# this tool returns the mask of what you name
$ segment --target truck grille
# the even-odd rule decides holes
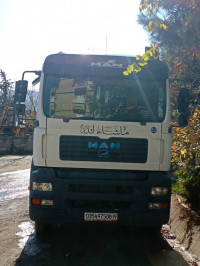
[[[72,206],[72,208],[80,208],[97,209],[128,209],[130,206],[130,202],[111,201],[95,201],[79,200],[75,200],[71,202]]]
[[[103,185],[95,184],[97,185],[79,184],[70,184],[69,187],[69,191],[70,191],[74,193],[92,193],[105,194],[103,193],[110,194],[131,194],[132,192],[132,188],[131,186],[109,185]]]
[[[136,163],[144,163],[147,161],[148,147],[148,139],[142,139],[136,138],[132,139],[128,138],[119,138],[101,139],[97,137],[77,136],[60,136],[60,160],[76,161],[80,161],[113,162]]]

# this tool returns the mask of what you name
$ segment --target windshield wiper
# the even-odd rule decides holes
[[[69,122],[69,120],[97,120],[93,117],[75,117],[73,118],[63,118],[63,122]]]

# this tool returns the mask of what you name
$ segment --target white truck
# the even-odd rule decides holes
[[[151,59],[138,75],[134,73],[124,77],[123,72],[129,64],[135,61],[135,57],[98,55],[55,54],[48,56],[45,60],[41,74],[38,111],[33,146],[33,160],[30,177],[30,217],[35,223],[37,234],[44,233],[50,225],[68,222],[90,223],[94,222],[117,223],[123,223],[135,226],[146,226],[159,227],[168,221],[170,208],[171,182],[169,173],[171,156],[170,98],[169,93],[168,67],[163,61]],[[182,118],[186,117],[182,113]]]

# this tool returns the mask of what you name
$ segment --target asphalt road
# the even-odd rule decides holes
[[[77,266],[81,265],[94,266],[107,266],[152,265],[157,266],[173,265],[177,266],[182,265],[188,265],[178,252],[172,249],[162,237],[160,233],[148,230],[126,227],[126,226],[95,224],[93,223],[85,225],[64,225],[54,229],[54,231],[42,237],[36,237],[34,229],[34,223],[28,218],[28,192],[27,188],[29,184],[29,170],[24,170],[11,173],[5,173],[0,175],[0,234],[1,241],[0,252],[0,265],[17,265],[15,266],[34,265],[62,265]]]

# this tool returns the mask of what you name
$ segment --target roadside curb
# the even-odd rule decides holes
[[[200,265],[200,218],[198,214],[190,209],[181,199],[177,194],[172,194],[171,203],[170,219],[169,220],[170,231],[176,238],[168,240],[169,244],[187,257],[191,257],[193,264],[191,265]]]

